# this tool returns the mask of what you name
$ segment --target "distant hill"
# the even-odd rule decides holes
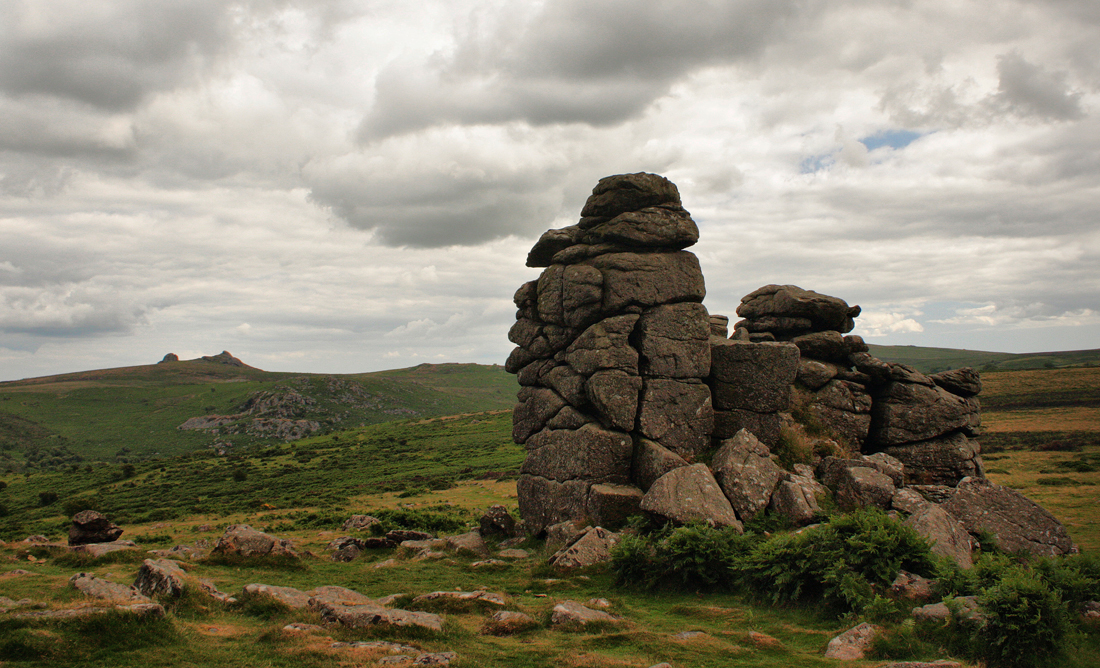
[[[1100,350],[1050,352],[1022,354],[911,346],[886,346],[870,344],[870,353],[881,360],[906,364],[924,373],[932,373],[954,368],[973,367],[984,373],[1003,371],[1100,365]]]
[[[207,358],[75,373],[0,383],[0,471],[29,469],[66,470],[94,461],[122,462],[177,455],[208,448],[229,451],[250,445],[279,443],[310,435],[395,420],[510,409],[515,401],[517,381],[500,366],[469,364],[423,364],[412,368],[360,374],[310,374],[271,372],[233,363],[227,354]]]

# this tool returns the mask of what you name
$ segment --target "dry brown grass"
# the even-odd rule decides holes
[[[982,414],[983,430],[991,432],[1049,431],[1066,432],[1073,431],[1100,432],[1100,409],[1093,407],[1058,407],[1054,408],[1024,409],[1003,411],[987,411]]]

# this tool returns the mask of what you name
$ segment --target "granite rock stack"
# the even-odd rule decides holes
[[[538,280],[527,283],[516,292],[517,319],[508,336],[517,346],[505,364],[522,385],[514,415],[513,439],[528,448],[518,484],[520,511],[531,534],[566,520],[589,520],[609,525],[638,510],[645,488],[671,466],[709,447],[713,421],[710,387],[704,381],[710,372],[709,316],[701,303],[706,291],[697,257],[684,250],[698,241],[698,227],[681,205],[676,185],[658,175],[639,173],[602,178],[585,204],[578,224],[546,232],[528,254],[527,266],[545,268]]]

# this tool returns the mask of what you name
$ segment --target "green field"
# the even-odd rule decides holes
[[[247,427],[255,416],[317,421],[320,433],[395,420],[512,408],[516,389],[515,378],[500,367],[470,364],[425,364],[413,368],[363,374],[325,375],[275,373],[202,361],[184,361],[0,383],[0,468],[73,471],[78,467],[97,462],[120,463],[182,455],[216,445],[228,449],[285,442],[274,434],[252,433]],[[247,415],[214,431],[177,429],[188,419],[208,415],[239,416],[249,399],[264,394],[305,398],[306,403],[291,405],[273,415]]]
[[[1048,369],[1087,365],[1100,366],[1100,350],[1071,351],[1021,354],[911,346],[886,346],[869,344],[870,353],[881,360],[906,364],[924,373],[933,373],[956,368],[969,367],[978,369],[985,373],[1034,369]]]

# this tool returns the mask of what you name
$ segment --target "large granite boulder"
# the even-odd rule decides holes
[[[911,484],[956,486],[961,479],[968,477],[984,478],[984,469],[980,454],[979,442],[968,439],[965,434],[961,431],[920,442],[888,447],[883,452],[896,458],[904,463],[908,480]]]
[[[115,541],[122,535],[123,529],[114,524],[100,512],[92,510],[83,510],[73,516],[69,530],[68,545],[81,545],[93,543],[107,543]]]
[[[640,437],[634,445],[631,475],[633,481],[644,491],[648,490],[655,481],[671,470],[688,465],[687,461],[680,456],[656,442]]]
[[[730,340],[712,340],[711,353],[711,377],[709,381],[713,389],[715,407],[720,410],[742,409],[762,413],[785,410],[789,407],[791,385],[797,375],[799,364],[799,351],[794,345],[782,343],[758,343]]]
[[[792,285],[767,285],[756,290],[742,298],[741,303],[737,309],[737,315],[746,320],[736,326],[745,327],[752,331],[766,331],[782,335],[789,335],[802,332],[832,330],[845,333],[854,329],[854,318],[860,314],[860,306],[849,307],[844,300],[824,295]]]
[[[928,440],[957,431],[973,436],[981,424],[979,403],[976,397],[963,397],[953,394],[939,386],[926,376],[902,365],[891,365],[895,373],[895,380],[882,387],[875,396],[869,438],[869,442],[880,448]]]
[[[543,432],[528,442],[530,450],[521,468],[521,473],[562,482],[579,479],[597,482],[628,483],[629,479],[633,446],[630,436],[623,432],[607,430],[597,425],[590,424],[576,430],[560,430]]]
[[[750,432],[743,430],[734,437],[723,442],[719,450],[714,454],[711,464],[715,477],[734,510],[742,521],[748,521],[769,505],[773,492],[784,476],[784,472],[770,458],[771,452]]]
[[[185,587],[184,581],[186,574],[178,562],[167,559],[145,559],[132,586],[147,597],[160,596],[171,598],[177,598],[182,595]]]
[[[728,526],[740,531],[743,527],[729,501],[723,493],[709,468],[704,464],[695,464],[674,469],[656,481],[641,500],[641,509],[658,516],[677,523],[685,523],[693,521],[704,521],[721,527]]]
[[[620,536],[601,527],[597,526],[588,528],[573,538],[562,548],[549,558],[548,563],[552,566],[562,569],[569,569],[582,568],[611,560],[611,549],[616,545]]]
[[[866,440],[871,422],[872,400],[865,387],[857,383],[836,379],[829,381],[810,397],[809,406],[810,412],[825,429],[857,448]]]
[[[903,522],[932,543],[932,553],[945,557],[964,569],[970,569],[973,565],[972,553],[974,545],[967,530],[947,512],[938,505],[928,504]]]
[[[289,540],[283,539],[258,531],[247,525],[230,525],[219,539],[212,550],[212,554],[231,554],[245,557],[268,556],[283,556],[297,558],[298,556]]]
[[[1020,552],[1037,556],[1049,556],[1076,553],[1077,549],[1065,528],[1053,515],[1015,490],[995,484],[983,479],[968,478],[959,482],[952,496],[942,504],[943,509],[954,517],[972,534],[984,531],[994,535],[1000,548],[1009,552]]]

